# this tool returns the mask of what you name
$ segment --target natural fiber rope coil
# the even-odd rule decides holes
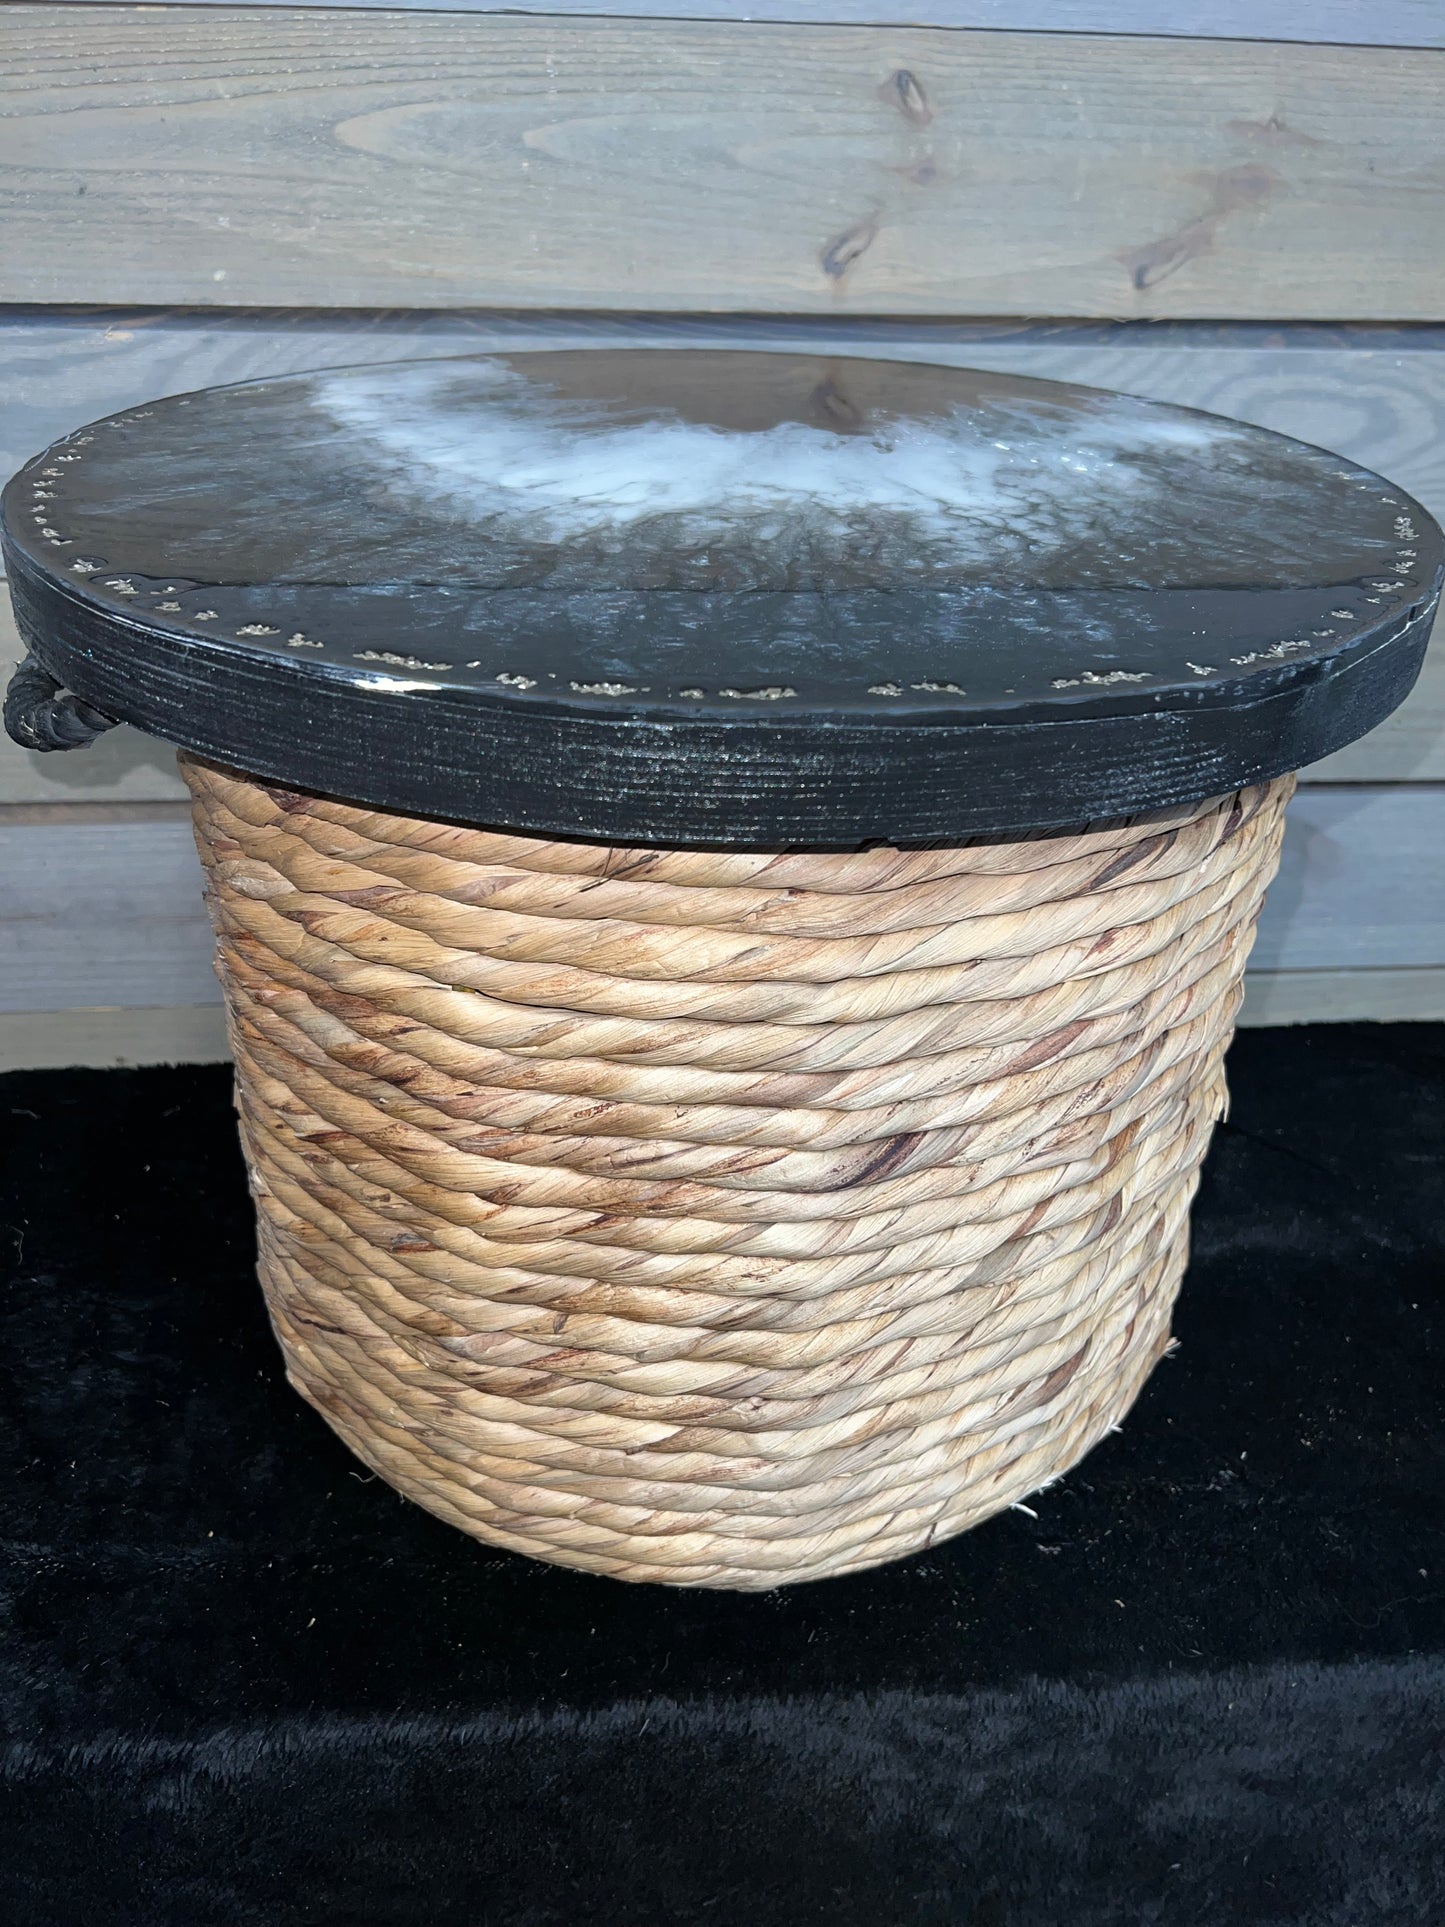
[[[184,757],[228,1004],[242,1127],[259,1212],[261,1277],[292,1381],[364,1460],[410,1497],[479,1538],[627,1579],[755,1589],[872,1566],[967,1527],[1057,1477],[1120,1419],[1166,1344],[1199,1164],[1224,1100],[1221,1060],[1293,779],[1071,835],[944,849],[768,854],[626,849],[480,832],[303,796]]]

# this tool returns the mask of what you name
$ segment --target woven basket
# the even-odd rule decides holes
[[[621,1579],[754,1589],[866,1568],[963,1530],[1059,1476],[1120,1420],[1167,1343],[1198,1167],[1224,1100],[1222,1068],[1257,910],[1275,866],[1291,779],[1080,834],[954,848],[773,855],[620,848],[487,833],[307,797],[184,757],[229,1010],[242,1128],[259,1215],[260,1274],[291,1379],[362,1459],[416,1502],[483,1540]]]

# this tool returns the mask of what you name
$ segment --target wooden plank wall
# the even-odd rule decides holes
[[[813,348],[968,364],[1095,383],[1221,411],[1314,440],[1381,469],[1445,519],[1444,55],[1436,6],[1262,5],[1280,39],[1376,40],[1394,47],[1179,42],[1187,17],[1161,0],[1042,0],[1010,24],[1069,28],[1035,35],[973,32],[980,9],[942,0],[896,24],[881,4],[778,0],[776,25],[741,21],[726,0],[665,9],[703,19],[659,21],[657,5],[608,4],[610,18],[489,16],[484,3],[419,14],[221,7],[140,9],[104,0],[92,6],[0,7],[0,303],[0,472],[76,424],[155,395],[284,370],[501,347],[654,342]],[[84,755],[42,758],[0,748],[0,1065],[207,1059],[225,1052],[181,793],[166,747],[121,731]],[[1445,1016],[1445,648],[1403,711],[1370,737],[1307,773],[1251,967],[1246,1021]],[[840,273],[823,257],[851,233]]]
[[[417,305],[843,313],[1436,319],[1445,209],[1440,189],[1441,58],[1414,50],[1137,37],[741,22],[280,9],[11,6],[4,9],[0,91],[0,168],[10,191],[0,299],[244,304]]]
[[[886,24],[1100,35],[1138,35],[1430,48],[1445,46],[1445,19],[1436,0],[748,0],[744,8],[734,0],[570,0],[567,14],[725,20],[776,21],[794,24]],[[546,15],[558,12],[552,0],[450,0],[439,10],[437,0],[322,0],[327,7]],[[295,0],[248,0],[250,5],[290,7]],[[235,0],[187,0],[191,5],[233,5]],[[135,0],[100,0],[100,4],[133,4]]]

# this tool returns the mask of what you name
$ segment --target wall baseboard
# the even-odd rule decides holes
[[[1246,996],[1239,1020],[1241,1027],[1288,1026],[1302,1023],[1371,1021],[1392,1022],[1445,1021],[1445,967],[1329,969],[1246,973]]]
[[[0,1071],[75,1068],[129,1068],[149,1065],[223,1062],[229,1059],[223,1008],[217,1004],[171,1008],[96,1008],[43,1012],[0,1013]]]

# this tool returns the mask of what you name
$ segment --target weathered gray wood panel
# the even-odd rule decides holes
[[[1435,0],[1209,0],[1014,0],[569,0],[565,11],[573,15],[769,21],[809,24],[894,24],[1096,34],[1151,35],[1417,47],[1445,47],[1445,21]],[[322,0],[328,6],[470,13],[545,13],[559,10],[532,0]],[[247,5],[279,6],[292,0],[243,0]],[[234,0],[189,0],[189,4],[230,5]],[[132,0],[92,0],[92,4],[130,4]]]
[[[217,382],[341,363],[508,347],[642,342],[812,349],[836,344],[840,352],[927,359],[1095,383],[1229,414],[1330,446],[1391,476],[1445,520],[1445,330],[1299,327],[1285,331],[1163,323],[1144,326],[949,324],[679,318],[317,315],[204,317],[160,314],[63,315],[40,312],[0,314],[0,470],[7,473],[39,448],[83,422],[154,397]],[[180,795],[167,753],[126,732],[82,756],[29,756],[0,738],[0,802],[160,798]],[[1378,731],[1307,773],[1307,781],[1445,780],[1445,645],[1436,644],[1413,698]],[[14,646],[0,595],[0,658],[8,662]]]
[[[1362,786],[1319,786],[1300,791],[1291,807],[1280,870],[1270,890],[1249,966],[1255,971],[1445,966],[1445,863],[1445,785],[1404,785],[1382,788]]]
[[[200,876],[184,805],[13,810],[0,813],[0,1011],[31,1012],[99,1006],[197,1006],[216,1000],[209,931],[200,902]],[[1292,807],[1281,874],[1270,893],[1251,963],[1253,972],[1445,968],[1445,892],[1440,887],[1440,849],[1445,846],[1445,786],[1357,787],[1306,789]]]
[[[203,911],[199,867],[184,805],[109,805],[97,811],[71,804],[57,811],[12,809],[0,813],[0,1011],[41,1011],[100,1005],[157,1006],[206,1004],[219,997],[212,972],[210,931]]]
[[[207,304],[456,305],[682,310],[1436,319],[1445,206],[1440,189],[1445,55],[1435,51],[878,27],[504,15],[106,6],[92,9],[15,5],[0,8],[0,299]]]

